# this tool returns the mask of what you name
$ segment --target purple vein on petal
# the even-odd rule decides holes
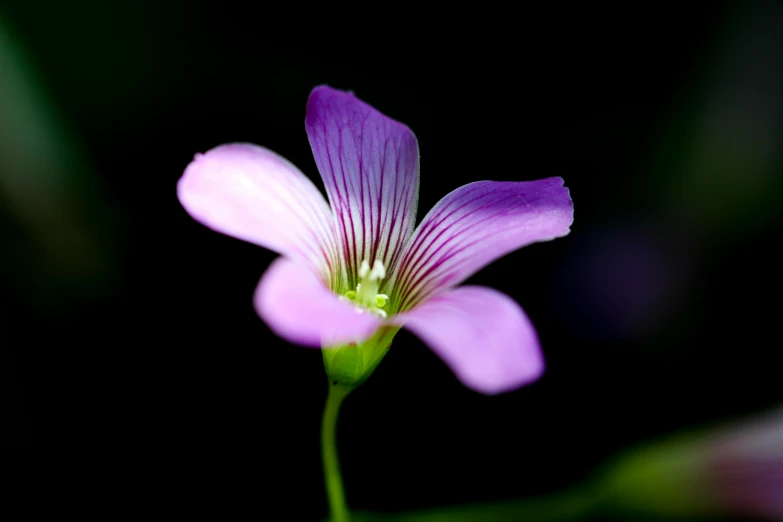
[[[407,127],[387,117],[352,95],[325,87],[314,89],[308,102],[306,125],[311,145],[338,223],[338,229],[349,285],[356,285],[358,268],[364,259],[371,263],[376,259],[382,260],[388,274],[392,264],[396,263],[407,240],[412,233],[415,217],[415,200],[418,194],[418,146],[415,138]]]
[[[407,309],[421,301],[436,291],[439,284],[453,286],[449,280],[451,273],[457,270],[470,262],[469,258],[457,261],[451,265],[446,264],[450,259],[467,249],[482,242],[483,238],[454,245],[430,266],[423,265],[416,280],[409,286],[408,290],[401,299],[401,309]],[[443,243],[437,249],[439,250],[448,243]],[[487,221],[497,216],[492,216],[484,221]],[[461,232],[467,232],[467,228]]]
[[[438,293],[460,282],[487,264],[511,251],[534,242],[549,240],[567,234],[573,219],[573,207],[567,188],[563,187],[560,177],[527,182],[476,182],[461,187],[444,197],[425,217],[409,243],[400,266],[393,310],[409,310],[425,297]]]
[[[375,204],[377,209],[379,210],[374,217],[375,225],[375,231],[374,236],[375,240],[372,246],[372,255],[369,257],[374,261],[378,256],[378,250],[380,242],[379,238],[381,237],[381,222],[386,216],[382,211],[382,198],[384,182],[384,171],[382,171],[379,182],[379,188]],[[385,165],[386,152],[385,148],[388,142],[384,142],[384,151],[381,165]]]
[[[341,212],[338,219],[344,219],[344,213],[347,213],[347,221],[350,225],[350,237],[346,236],[348,261],[348,265],[350,270],[349,274],[354,274],[358,268],[356,261],[358,245],[356,239],[357,236],[356,225],[351,207],[351,192],[355,191],[353,180],[347,175],[344,163],[345,154],[345,139],[342,128],[337,128],[338,140],[338,159],[340,168],[338,177],[337,170],[333,171],[332,178],[335,186],[339,187],[340,180],[342,181],[344,190],[342,201]],[[351,287],[355,286],[355,280],[349,278]]]
[[[460,234],[481,225],[504,212],[501,211],[495,214],[482,217],[480,221],[473,222],[463,229],[458,228],[469,216],[465,215],[459,217],[446,228],[442,228],[435,237],[425,243],[426,237],[419,242],[418,249],[420,254],[412,264],[409,274],[425,275],[420,271],[447,246],[456,246],[452,244],[459,239],[465,239]],[[514,196],[496,199],[491,195],[481,195],[466,203],[469,205],[483,198],[490,202],[474,210],[475,213],[481,213],[487,210],[512,200]],[[435,227],[456,213],[460,209],[453,209],[449,214],[438,220],[434,227],[430,227],[429,231],[437,230]],[[440,265],[453,250],[453,248],[439,259],[435,261],[435,266]],[[426,248],[431,248],[434,244],[438,244],[426,258],[422,259],[426,255]],[[415,286],[416,280],[408,285]],[[438,241],[444,236],[443,242]]]
[[[311,146],[316,158],[325,156],[330,168],[328,169],[318,169],[330,173],[332,184],[335,189],[329,196],[336,222],[339,226],[338,233],[339,238],[337,240],[342,246],[343,258],[340,260],[350,274],[351,268],[348,261],[351,259],[351,246],[353,242],[348,235],[347,226],[348,222],[343,218],[344,214],[344,210],[347,205],[347,187],[345,178],[342,179],[343,184],[342,191],[339,183],[334,174],[337,170],[337,164],[329,147],[317,141],[311,140]],[[353,236],[353,227],[352,216],[348,212],[348,216],[351,226],[351,239]],[[325,121],[321,127],[324,137],[327,133]],[[340,169],[342,169],[342,159],[338,156],[337,160],[340,164]],[[330,183],[325,183],[328,187]]]
[[[485,238],[478,238],[467,242],[464,234],[505,213],[501,211],[494,214],[485,216],[479,221],[474,222],[462,228],[458,227],[468,216],[462,216],[450,225],[448,229],[442,229],[428,246],[437,245],[422,262],[413,264],[405,287],[400,296],[401,308],[405,309],[412,303],[408,301],[419,301],[417,290],[422,286],[430,286],[438,282],[438,268],[442,268],[447,261],[469,247],[482,242]],[[479,213],[513,199],[513,196],[491,202],[475,210]],[[447,231],[454,235],[449,235],[442,242],[436,243]],[[503,232],[502,228],[495,233]],[[478,197],[474,201],[482,198]],[[426,287],[421,290],[426,291]],[[447,250],[441,254],[444,249]]]
[[[433,208],[430,219],[422,223],[416,233],[411,243],[410,249],[407,253],[399,271],[404,275],[398,282],[398,295],[403,298],[407,288],[411,285],[410,281],[419,271],[420,266],[428,261],[448,242],[449,237],[435,249],[423,263],[421,262],[428,248],[437,243],[444,234],[454,235],[457,224],[466,216],[461,217],[454,223],[447,227],[441,227],[442,223],[459,211],[461,207],[454,200],[441,209]],[[469,206],[487,194],[480,194],[467,202],[463,206]],[[465,188],[471,192],[478,192],[477,187],[466,188],[471,186],[466,184]],[[434,232],[436,237],[429,238]],[[486,206],[477,210],[483,210]],[[454,207],[449,209],[450,205]]]

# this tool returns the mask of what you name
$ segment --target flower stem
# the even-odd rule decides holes
[[[349,522],[349,512],[345,497],[337,452],[336,439],[336,431],[337,419],[340,406],[345,397],[350,393],[352,389],[338,384],[330,385],[323,417],[321,435],[323,464],[328,501],[330,508],[331,522]]]

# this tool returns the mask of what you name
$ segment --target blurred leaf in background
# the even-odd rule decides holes
[[[98,298],[110,294],[116,278],[117,262],[116,249],[122,240],[116,213],[106,197],[85,153],[79,138],[63,120],[39,78],[39,73],[8,24],[0,16],[0,177],[0,233],[3,246],[0,266],[3,276],[3,364],[5,397],[10,397],[11,417],[7,425],[24,427],[11,428],[11,444],[26,444],[30,435],[23,403],[24,389],[29,389],[30,363],[49,343],[42,342],[54,323],[78,315]]]
[[[731,14],[730,22],[724,25],[722,37],[713,54],[714,60],[705,66],[702,72],[665,117],[669,120],[660,134],[655,155],[649,167],[656,176],[649,176],[647,190],[655,204],[679,223],[687,224],[708,243],[732,241],[744,234],[759,234],[775,224],[783,211],[780,201],[783,191],[783,45],[783,3],[772,1],[737,3]]]
[[[6,24],[0,19],[0,63],[3,73],[0,79],[0,193],[3,204],[4,275],[12,277],[8,283],[16,288],[19,297],[29,300],[27,304],[42,311],[50,307],[59,308],[55,313],[73,305],[72,299],[93,293],[100,295],[110,290],[115,261],[111,248],[122,241],[117,235],[115,211],[106,197],[85,153],[80,139],[62,119],[38,78],[38,73]]]

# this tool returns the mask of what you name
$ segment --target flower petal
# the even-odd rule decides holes
[[[411,234],[414,226],[419,182],[419,156],[417,140],[408,127],[385,116],[350,93],[323,86],[313,89],[307,104],[306,128],[316,162],[337,220],[337,235],[345,255],[349,287],[353,288],[358,283],[357,272],[362,261],[367,260],[371,266],[376,259],[383,261],[387,273],[392,273],[399,260],[403,246]]]
[[[367,312],[361,311],[351,304],[338,298],[308,267],[282,257],[273,262],[263,276],[255,292],[254,301],[256,311],[276,334],[294,343],[314,347],[329,346],[363,341],[371,336],[382,323],[381,319]]]
[[[476,391],[486,394],[496,394],[512,390],[536,380],[544,371],[544,362],[535,330],[519,305],[508,296],[490,288],[475,286],[465,286],[454,289],[428,300],[410,311],[394,316],[390,320],[414,332],[448,365],[464,385]]]
[[[325,200],[313,183],[292,164],[272,151],[252,144],[228,144],[216,147],[203,154],[197,154],[178,182],[177,191],[180,202],[193,218],[216,231],[257,244],[306,264],[319,272],[328,285],[337,261],[333,217]]]
[[[511,251],[532,243],[549,240],[566,235],[573,220],[573,205],[567,188],[563,186],[563,178],[548,178],[529,182],[503,182],[481,181],[462,186],[441,199],[423,219],[407,246],[401,263],[390,309],[395,310],[408,310],[427,297],[459,283],[487,264]]]

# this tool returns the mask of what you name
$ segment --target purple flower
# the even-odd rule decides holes
[[[248,144],[226,144],[194,157],[178,184],[178,196],[183,206],[195,219],[217,231],[266,247],[281,254],[263,275],[254,297],[256,310],[274,332],[292,342],[313,347],[340,347],[324,351],[327,370],[347,378],[368,375],[384,355],[394,334],[403,326],[416,334],[442,358],[466,386],[487,394],[504,392],[534,381],[545,367],[534,328],[518,304],[504,294],[486,287],[456,285],[490,262],[522,246],[567,235],[573,219],[573,205],[561,177],[525,182],[476,181],[445,195],[415,228],[419,178],[419,152],[416,138],[406,126],[387,117],[349,93],[323,86],[313,89],[307,104],[306,131],[329,198],[329,205],[312,182],[287,160],[264,148]]]

